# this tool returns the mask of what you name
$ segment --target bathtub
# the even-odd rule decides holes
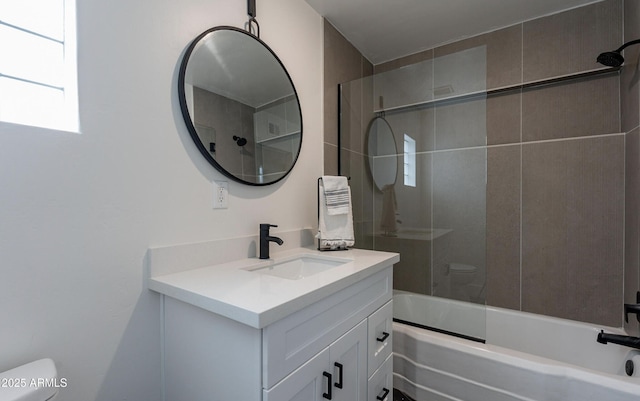
[[[640,400],[640,351],[612,344],[603,345],[596,342],[596,338],[601,329],[611,333],[625,334],[621,329],[593,325],[521,312],[400,292],[394,292],[394,318],[455,332],[462,327],[463,338],[419,328],[394,321],[393,333],[394,359],[394,387],[418,401],[619,401]],[[634,362],[635,370],[631,377],[625,374],[625,364],[628,359]],[[479,327],[463,327],[465,322],[471,322]]]

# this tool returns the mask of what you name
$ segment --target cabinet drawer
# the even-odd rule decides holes
[[[328,370],[330,365],[329,350],[327,349],[317,355],[297,369],[288,377],[270,389],[263,389],[263,401],[299,401],[318,401],[322,399],[323,393],[327,392],[332,385],[322,373]]]
[[[390,355],[392,350],[393,337],[392,327],[393,321],[393,312],[392,301],[388,301],[384,306],[379,309],[368,318],[368,377],[371,377],[374,373]]]
[[[304,363],[367,317],[390,300],[392,296],[392,267],[385,269],[321,300],[263,329],[263,388],[268,389]]]
[[[368,394],[367,401],[389,401],[393,399],[393,359],[392,355],[389,355],[379,368],[368,381]]]

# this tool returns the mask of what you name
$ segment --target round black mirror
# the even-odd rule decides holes
[[[180,106],[188,131],[202,155],[219,171],[233,180],[250,185],[268,185],[283,179],[292,169],[298,157],[302,141],[302,118],[298,96],[290,76],[276,54],[260,39],[245,31],[230,26],[220,26],[208,30],[199,35],[189,46],[183,58],[179,73],[178,86]]]
[[[368,151],[369,167],[374,182],[377,188],[381,190],[386,186],[395,184],[397,176],[397,162],[398,158],[395,138],[390,125],[383,117],[375,117],[371,122],[369,126],[367,139],[368,145],[367,147]]]

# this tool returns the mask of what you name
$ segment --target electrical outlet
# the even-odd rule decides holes
[[[213,181],[213,209],[224,209],[228,208],[228,182],[224,181]]]

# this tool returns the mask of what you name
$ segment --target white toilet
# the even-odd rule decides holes
[[[477,269],[475,266],[458,263],[450,263],[449,267],[450,285],[452,298],[463,301],[470,301],[470,291],[469,284],[473,282],[476,276]]]
[[[54,362],[50,359],[42,359],[15,368],[4,372],[0,373],[0,401],[51,401],[55,399],[60,382],[58,381],[56,368]]]

